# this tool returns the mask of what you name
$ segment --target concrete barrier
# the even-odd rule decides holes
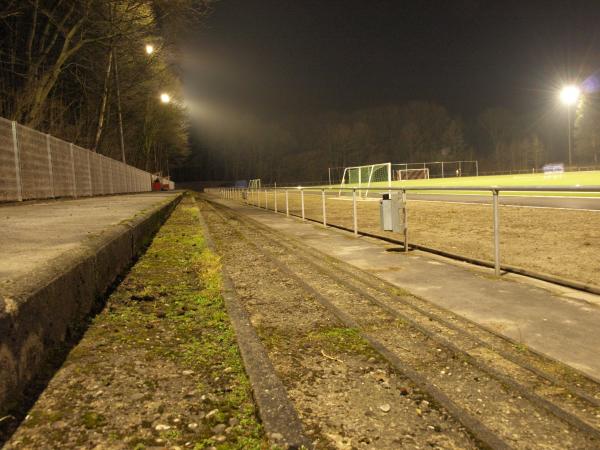
[[[99,305],[107,290],[143,249],[180,200],[181,194],[172,199],[134,217],[130,220],[111,228],[100,235],[85,241],[78,250],[66,253],[36,273],[14,286],[1,286],[3,295],[0,296],[0,417],[16,407],[23,398],[23,392],[44,366],[52,352],[71,338],[94,308]]]

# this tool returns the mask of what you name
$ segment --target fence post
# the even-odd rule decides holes
[[[278,213],[277,193],[277,188],[275,184],[274,193],[274,209],[275,213]]]
[[[113,174],[112,168],[108,160],[106,158],[103,160],[105,165],[108,165],[109,188],[110,194],[114,194]],[[152,183],[152,176],[150,182],[151,180],[150,186]]]
[[[301,199],[301,205],[302,221],[305,221],[305,211],[304,196],[304,192],[302,188],[300,189]]]
[[[268,193],[266,188],[265,190],[265,209],[269,210],[268,209]]]
[[[285,193],[285,198],[286,212],[286,216],[289,217],[289,198],[288,191],[286,188]]]
[[[357,211],[357,205],[356,192],[356,188],[353,188],[352,194],[353,206],[353,223],[354,235],[358,237],[358,232]]]
[[[48,160],[48,164],[50,181],[50,185],[52,198],[56,197],[55,196],[54,184],[53,175],[53,169],[51,156],[50,135],[46,133],[46,143]]]
[[[403,210],[404,236],[404,253],[408,253],[409,249],[408,244],[408,227],[407,220],[408,222],[407,203],[407,199],[406,190],[402,190],[402,201],[404,206]]]
[[[494,261],[495,275],[500,277],[500,258],[499,225],[499,190],[493,190],[493,216],[494,238]]]
[[[19,148],[17,138],[17,125],[15,121],[12,121],[12,132],[14,155],[16,180],[17,196],[18,201],[23,201],[22,192],[21,170],[20,167],[20,159]]]
[[[73,187],[73,198],[77,198],[77,189],[76,184],[75,167],[74,158],[73,143],[69,143],[70,153],[72,171]]]
[[[323,225],[326,229],[327,226],[326,213],[326,201],[325,190],[323,189],[321,190],[322,196],[322,211]]]
[[[94,194],[91,165],[90,160],[90,151],[87,151],[87,156],[88,172],[89,178],[90,192],[90,196],[93,196]],[[133,191],[133,185],[129,190]]]

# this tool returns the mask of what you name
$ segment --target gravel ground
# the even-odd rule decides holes
[[[188,196],[176,209],[154,239],[151,245],[108,299],[106,306],[95,318],[6,445],[6,449],[44,449],[73,448],[91,449],[196,448],[260,449],[268,447],[256,414],[251,392],[220,293],[220,266],[217,258],[204,247],[197,220],[198,212]]]
[[[313,438],[316,448],[350,449],[355,448],[389,449],[408,448],[476,448],[475,444],[457,421],[442,408],[437,406],[409,380],[397,372],[379,356],[359,335],[356,330],[346,327],[295,282],[269,263],[235,232],[235,222],[224,222],[208,208],[201,208],[226,267],[259,335],[266,347],[273,363],[299,413],[308,435]]]
[[[236,219],[228,219],[225,227],[217,228],[218,233],[226,240],[225,246],[239,246],[232,252],[238,264],[239,255],[251,255],[247,261],[250,276],[256,278],[255,284],[273,284],[272,280],[258,272],[260,267],[269,266],[269,260],[259,255],[265,251],[275,252],[279,260],[284,261],[294,274],[320,293],[357,323],[360,330],[374,336],[403,361],[426,378],[467,411],[516,448],[588,448],[596,442],[578,434],[578,430],[527,400],[520,392],[508,387],[487,373],[439,343],[432,340],[408,323],[391,316],[368,300],[359,292],[347,289],[328,278],[328,267],[318,268],[304,262],[293,248],[281,249],[280,239],[268,240],[253,231],[253,225],[241,227]],[[493,365],[498,369],[507,363],[492,352],[479,352],[468,344],[473,356]],[[255,248],[243,243],[231,230],[237,227],[243,229],[247,240],[256,244]],[[282,311],[272,316],[283,315],[292,319],[294,324],[297,320],[290,311]],[[509,365],[504,369],[510,378],[514,377],[516,368]],[[597,412],[593,407],[589,414],[583,414],[596,423]],[[310,317],[309,311],[302,311],[301,318]],[[570,403],[570,395],[565,393],[564,398],[568,398]],[[234,259],[230,262],[226,260],[226,264],[234,264]],[[326,314],[317,314],[319,319]],[[430,327],[437,328],[434,322]]]
[[[500,206],[500,239],[502,263],[512,265],[585,283],[600,286],[600,212],[504,206]],[[408,201],[409,242],[457,254],[489,261],[493,261],[493,231],[491,206],[487,205],[421,201]],[[380,231],[378,201],[358,201],[358,229],[391,237],[394,233]],[[327,197],[327,222],[352,228],[352,202],[334,197]],[[305,217],[322,221],[321,196],[305,193]],[[289,193],[290,212],[300,215],[301,211],[299,192]],[[278,210],[285,210],[285,194],[277,194]],[[271,192],[268,196],[269,209],[274,208],[274,196]],[[264,207],[264,194],[260,201]]]

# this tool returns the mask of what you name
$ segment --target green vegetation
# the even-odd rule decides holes
[[[198,379],[197,386],[202,391],[220,391],[219,378],[228,383],[223,393],[212,399],[211,407],[219,411],[209,421],[209,425],[224,423],[233,418],[239,423],[223,443],[214,443],[209,427],[206,434],[195,441],[195,449],[202,449],[215,445],[219,448],[245,449],[260,448],[264,443],[261,427],[257,420],[249,382],[245,374],[233,331],[221,295],[221,275],[219,258],[206,247],[198,225],[198,210],[187,197],[159,232],[147,252],[137,263],[126,281],[129,289],[116,291],[114,295],[120,304],[107,318],[116,328],[125,331],[118,334],[119,340],[147,348],[146,360],[168,358],[184,369],[193,370]],[[166,339],[148,345],[147,336],[156,333],[156,327],[168,326]],[[173,444],[181,440],[180,432],[172,429],[160,434],[162,438]],[[188,275],[195,279],[200,290],[195,289]],[[152,332],[148,333],[148,324],[155,324]],[[132,333],[136,323],[140,329]],[[133,305],[130,299],[138,299]]]
[[[79,343],[69,354],[61,369],[23,423],[22,442],[30,442],[32,448],[60,448],[85,447],[97,443],[100,435],[103,443],[119,441],[127,448],[171,447],[234,449],[266,449],[267,442],[258,419],[249,381],[244,371],[235,336],[221,296],[221,268],[219,258],[206,247],[198,222],[199,212],[190,196],[186,196],[157,234],[148,249],[108,298],[105,308],[95,317]]]
[[[349,328],[334,327],[322,329],[309,333],[306,339],[309,342],[321,346],[324,351],[329,352],[344,352],[366,354],[373,356],[377,354],[361,336],[357,329]]]

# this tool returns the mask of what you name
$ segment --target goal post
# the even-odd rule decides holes
[[[339,193],[341,196],[343,188],[359,188],[359,196],[363,197],[367,197],[369,190],[375,187],[379,188],[384,187],[391,188],[392,176],[391,162],[360,166],[346,167],[342,175]]]
[[[261,188],[261,179],[250,179],[248,183],[248,189],[251,190],[256,190]]]

